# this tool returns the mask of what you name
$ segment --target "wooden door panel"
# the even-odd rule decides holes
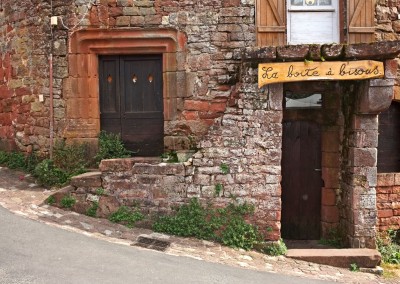
[[[100,77],[105,77],[109,76],[105,69],[112,66],[108,62],[114,60],[117,62],[116,72],[115,89],[118,105],[115,109],[118,109],[118,116],[106,112],[101,118],[101,128],[109,132],[120,133],[125,146],[130,150],[137,152],[136,155],[145,156],[157,156],[163,153],[164,120],[163,111],[162,78],[162,56],[158,55],[148,55],[138,56],[119,56],[105,57],[100,65],[100,72],[103,72]],[[101,104],[105,105],[109,103],[109,99],[105,96],[109,93],[106,85],[101,93]],[[113,110],[113,106],[104,106],[104,109],[109,109]]]
[[[375,14],[375,0],[347,0],[347,9],[349,26],[348,29],[348,43],[374,42],[375,36]]]
[[[282,177],[282,237],[289,239],[319,239],[320,235],[321,217],[321,191],[322,183],[320,167],[321,167],[321,147],[320,130],[318,125],[314,123],[305,121],[291,121],[284,123],[283,128]]]
[[[122,124],[122,130],[123,136],[122,138],[125,142],[126,146],[130,149],[135,152],[135,155],[140,156],[159,156],[163,151],[163,135],[158,135],[159,133],[163,133],[164,127],[162,119],[130,119]]]
[[[389,109],[379,114],[379,127],[378,146],[378,150],[377,167],[378,173],[396,172],[400,172],[400,149],[399,145],[400,137],[400,103],[393,102]]]
[[[116,56],[109,56],[105,57],[101,57],[99,66],[100,72],[99,78],[100,98],[100,110],[102,117],[107,118],[120,118],[120,97],[117,95],[119,91],[118,88],[119,84],[118,83],[119,58]]]

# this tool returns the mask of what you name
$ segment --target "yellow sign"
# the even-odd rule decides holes
[[[302,62],[278,63],[263,63],[258,65],[258,84],[259,88],[267,84],[300,81],[323,80],[355,80],[375,78],[382,78],[384,75],[384,67],[383,62],[367,60],[361,61],[335,62],[314,62],[310,61]]]

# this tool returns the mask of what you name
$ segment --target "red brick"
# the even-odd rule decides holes
[[[397,209],[393,210],[393,215],[396,216],[400,216],[400,209]]]
[[[389,200],[388,197],[390,195],[386,194],[377,194],[377,202],[379,203],[383,203],[388,201]]]
[[[392,189],[392,193],[396,194],[400,194],[400,186],[394,186]]]
[[[183,117],[187,120],[198,120],[199,118],[198,112],[196,111],[183,111],[182,113]]]
[[[123,9],[120,7],[113,7],[109,9],[109,13],[111,17],[115,17],[122,16],[123,14]]]
[[[378,216],[379,218],[383,218],[392,217],[393,215],[393,210],[389,209],[385,209],[387,210],[378,210]]]
[[[199,118],[202,119],[214,119],[219,117],[223,114],[220,113],[210,112],[199,112]]]
[[[393,186],[394,184],[394,174],[392,173],[379,173],[377,176],[377,186]]]
[[[210,107],[210,111],[213,112],[224,112],[226,109],[226,102],[214,103],[215,102],[211,103]]]
[[[240,5],[240,0],[223,0],[222,5],[224,7],[239,7]]]
[[[377,208],[378,210],[387,209],[392,209],[393,207],[392,208],[393,204],[390,202],[378,202],[377,204]]]
[[[376,188],[376,193],[379,194],[389,194],[393,192],[393,187],[389,186],[390,187],[382,187],[380,186]]]
[[[184,108],[185,110],[200,111],[208,111],[210,107],[210,105],[208,101],[202,101],[190,100],[186,100],[184,104]]]

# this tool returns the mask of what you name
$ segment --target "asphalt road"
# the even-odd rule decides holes
[[[265,273],[237,268],[183,257],[176,257],[153,251],[140,249],[111,243],[53,227],[15,215],[0,207],[0,284],[27,283],[31,284],[44,283],[58,284],[71,283],[161,283],[165,284],[172,283],[227,283],[231,284],[240,283],[272,283],[276,284],[283,283],[287,284],[294,283],[298,284],[327,283],[329,282],[317,281],[269,273]]]

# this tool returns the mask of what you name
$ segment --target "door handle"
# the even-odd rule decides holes
[[[322,169],[313,169],[316,171],[322,171]]]

